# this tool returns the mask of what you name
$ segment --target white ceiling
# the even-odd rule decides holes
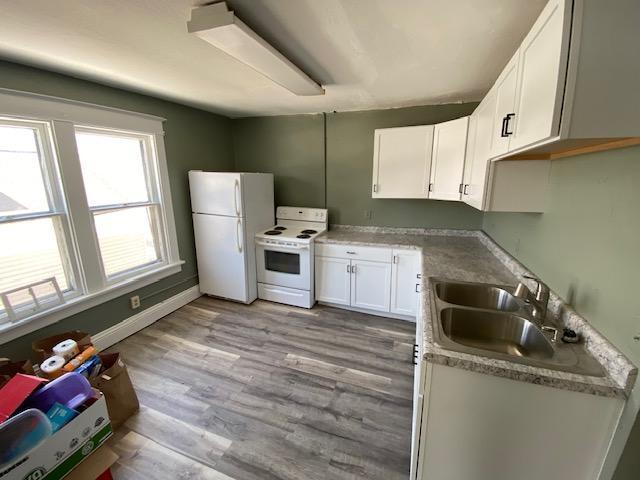
[[[547,0],[231,0],[227,2],[241,19],[325,87],[325,96],[298,97],[188,32],[186,26],[192,8],[206,2],[195,0],[1,0],[0,57],[34,65],[84,78],[157,96],[234,117],[370,109],[479,100],[488,89],[538,15]]]

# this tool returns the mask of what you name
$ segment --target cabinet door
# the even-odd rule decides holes
[[[519,49],[506,66],[497,80],[493,88],[496,95],[495,114],[494,112],[491,152],[492,157],[501,155],[509,151],[509,134],[512,130],[514,122],[515,112],[515,101],[517,81],[519,54]]]
[[[315,282],[316,300],[337,304],[346,305],[350,305],[350,292],[351,288],[350,277],[350,260],[336,258],[315,256]]]
[[[470,152],[466,156],[468,163],[465,167],[466,175],[462,198],[464,202],[480,210],[484,208],[485,195],[487,191],[487,172],[490,159],[491,140],[494,122],[495,104],[496,99],[495,90],[491,90],[485,97],[473,113],[473,127],[468,135],[473,136],[473,141],[469,143]]]
[[[418,475],[420,440],[423,414],[425,391],[425,375],[428,368],[427,362],[420,358],[415,362],[414,371],[414,384],[413,401],[412,424],[412,432],[410,464],[410,480],[418,480],[417,473]],[[421,331],[417,341],[421,341],[423,332]]]
[[[572,2],[563,0],[550,0],[521,44],[519,61],[515,111],[516,116],[510,126],[513,133],[510,139],[509,149],[514,150],[551,137],[558,135],[566,72],[571,12],[570,11]]]
[[[435,125],[432,165],[431,172],[431,181],[429,199],[452,200],[460,200],[467,138],[468,116],[454,120]]]
[[[391,304],[390,311],[396,314],[412,316],[416,316],[418,304],[420,280],[420,252],[411,250],[393,250],[393,256],[391,286]]]
[[[467,138],[467,142],[463,174],[463,186],[467,185],[471,179],[471,171],[473,164],[473,158],[475,147],[475,142],[477,118],[477,114],[475,110],[472,115],[469,116]],[[464,197],[460,198],[464,201]]]
[[[351,260],[351,306],[366,309],[380,311],[389,312],[390,308],[391,272],[391,263],[374,262],[361,260]]]
[[[430,172],[434,125],[418,126],[375,130],[374,143],[372,198],[427,198]]]

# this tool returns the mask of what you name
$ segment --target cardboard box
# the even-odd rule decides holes
[[[77,330],[73,330],[48,337],[32,342],[32,348],[39,358],[40,362],[51,356],[53,353],[53,347],[64,340],[71,339],[76,341],[81,351],[92,345],[91,339],[88,333]]]
[[[14,362],[7,358],[0,358],[0,388],[4,386],[7,382],[17,374],[20,373],[28,375],[35,375],[32,364],[30,360],[25,360]]]
[[[115,463],[120,457],[107,445],[103,445],[88,458],[74,469],[64,480],[92,480],[97,479]]]
[[[98,391],[94,389],[97,400],[70,422],[48,439],[40,446],[25,457],[16,460],[14,464],[0,473],[0,480],[58,480],[64,477],[107,439],[112,435],[112,428],[109,419],[104,396]]]

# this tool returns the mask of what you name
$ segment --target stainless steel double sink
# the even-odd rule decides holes
[[[604,376],[605,374],[599,363],[587,352],[582,344],[568,344],[560,340],[552,341],[530,314],[527,303],[523,300],[514,296],[515,287],[477,283],[450,281],[431,278],[431,304],[435,342],[446,349],[539,367],[592,376]]]

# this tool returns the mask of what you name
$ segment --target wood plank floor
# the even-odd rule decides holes
[[[123,353],[141,403],[141,410],[116,432],[110,444],[121,457],[113,469],[116,480],[141,479],[297,480],[356,479],[407,480],[409,471],[413,370],[411,359],[415,333],[414,324],[321,306],[308,310],[260,301],[248,306],[202,297],[109,349]]]

